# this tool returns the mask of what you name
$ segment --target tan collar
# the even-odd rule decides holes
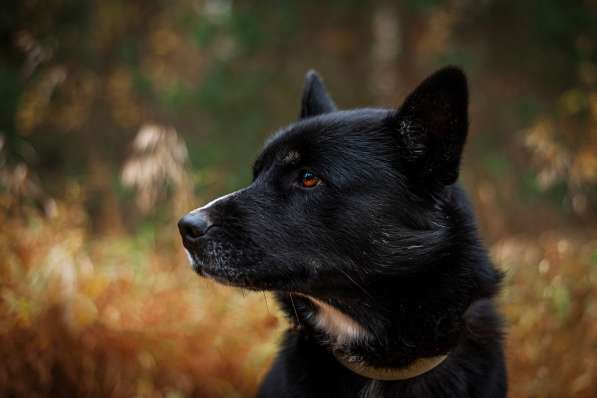
[[[334,353],[337,360],[344,366],[355,373],[366,378],[388,381],[393,380],[404,380],[416,377],[429,371],[440,365],[449,355],[442,355],[433,357],[421,358],[416,360],[406,367],[398,368],[377,368],[366,365],[362,362],[351,362],[344,357],[336,353]]]
[[[351,361],[334,351],[335,358],[344,366],[355,373],[364,377],[376,380],[403,380],[413,378],[429,371],[441,364],[446,359],[448,355],[443,355],[417,359],[408,366],[400,368],[377,368],[366,365],[362,362]],[[318,312],[316,318],[316,326],[334,338],[337,343],[346,343],[353,340],[368,338],[368,332],[354,320],[347,315],[331,305],[313,297],[299,293],[296,293],[311,300],[318,308]]]

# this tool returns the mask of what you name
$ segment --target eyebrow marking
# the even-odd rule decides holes
[[[296,151],[291,150],[286,154],[282,160],[283,163],[291,164],[292,163],[296,163],[300,158],[300,154]]]

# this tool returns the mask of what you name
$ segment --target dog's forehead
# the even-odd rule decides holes
[[[255,162],[255,170],[274,161],[284,164],[297,164],[307,152],[333,150],[344,144],[356,145],[359,141],[354,140],[354,136],[365,136],[373,134],[382,127],[389,111],[384,109],[358,109],[347,111],[340,111],[321,115],[298,121],[274,133],[266,142],[263,149]],[[366,143],[367,139],[359,142]]]

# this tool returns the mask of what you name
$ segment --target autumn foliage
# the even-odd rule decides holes
[[[270,295],[217,286],[191,272],[179,241],[175,223],[182,214],[213,197],[242,187],[250,181],[250,163],[267,135],[297,117],[300,87],[306,70],[317,68],[341,108],[369,105],[397,105],[419,80],[444,64],[459,64],[471,81],[470,133],[463,161],[462,180],[478,213],[481,231],[496,265],[506,273],[499,301],[508,327],[507,350],[511,397],[597,397],[597,9],[592,1],[465,2],[456,0],[281,2],[275,7],[263,7],[263,2],[216,0],[89,0],[22,0],[0,5],[0,330],[0,397],[82,396],[99,397],[247,397],[254,392],[277,347],[277,340],[286,325]]]
[[[0,354],[3,360],[0,369],[0,396],[115,396],[119,397],[134,396],[248,396],[254,389],[261,373],[272,355],[279,322],[275,309],[264,295],[249,295],[224,289],[195,277],[173,242],[160,243],[141,237],[125,237],[94,239],[87,234],[84,213],[73,202],[57,204],[50,218],[30,208],[22,218],[15,219],[6,207],[2,208],[3,233],[0,238],[0,249],[3,260],[0,308]],[[3,206],[11,200],[4,197]]]

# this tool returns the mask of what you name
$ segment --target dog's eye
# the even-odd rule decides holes
[[[301,174],[301,181],[302,187],[307,188],[312,188],[319,184],[320,180],[316,175],[309,171],[303,171]]]

